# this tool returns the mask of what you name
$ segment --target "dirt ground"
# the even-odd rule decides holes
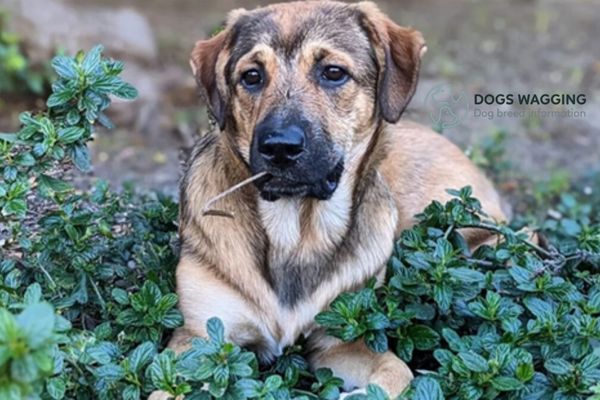
[[[404,117],[432,126],[427,94],[440,83],[449,83],[453,89],[465,95],[472,106],[474,94],[553,93],[585,94],[587,104],[563,107],[550,105],[531,108],[549,111],[569,109],[586,114],[582,117],[481,118],[475,115],[475,108],[485,111],[529,110],[517,105],[473,106],[458,125],[446,128],[443,133],[465,148],[501,128],[508,133],[508,156],[519,169],[537,177],[546,177],[550,171],[560,169],[568,171],[573,179],[600,168],[600,12],[600,0],[551,1],[547,0],[476,1],[458,0],[407,0],[403,1],[379,1],[380,6],[397,22],[422,30],[428,44],[418,91]],[[188,54],[194,42],[209,35],[223,20],[228,10],[239,7],[249,8],[268,3],[264,1],[118,0],[68,0],[64,3],[77,9],[116,8],[132,8],[148,19],[157,43],[158,58],[129,73],[134,75],[147,74],[148,79],[162,81],[156,101],[146,108],[135,109],[136,117],[124,116],[132,107],[116,113],[117,122],[124,121],[119,130],[99,135],[95,145],[95,174],[118,184],[129,179],[144,187],[176,192],[179,164],[178,149],[190,143],[198,130],[206,129],[207,123],[205,109],[196,98],[187,63]]]

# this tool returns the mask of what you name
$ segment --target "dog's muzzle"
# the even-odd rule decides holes
[[[313,126],[306,119],[290,117],[282,117],[280,113],[268,116],[256,127],[251,147],[250,166],[253,174],[265,171],[269,174],[255,182],[261,193],[261,197],[269,201],[274,201],[282,197],[311,197],[323,200],[329,199],[337,189],[344,167],[343,158],[340,153],[326,136]]]

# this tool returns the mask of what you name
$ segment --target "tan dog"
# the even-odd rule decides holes
[[[346,391],[376,383],[396,397],[413,379],[409,368],[391,352],[376,355],[361,342],[345,343],[326,335],[312,321],[340,292],[358,289],[372,276],[382,277],[396,237],[414,223],[414,216],[434,199],[446,200],[445,189],[471,185],[487,213],[495,219],[504,220],[498,196],[491,184],[452,143],[421,125],[398,121],[415,90],[420,60],[425,51],[423,36],[415,30],[396,25],[373,4],[312,1],[272,5],[252,11],[238,10],[231,13],[223,31],[210,39],[197,42],[190,63],[221,130],[205,135],[192,152],[181,187],[181,259],[177,269],[177,288],[186,325],[176,331],[169,347],[184,351],[191,336],[205,335],[205,321],[217,315],[224,323],[229,340],[255,350],[263,360],[272,360],[303,333],[309,337],[309,359],[313,368],[328,367],[345,382]],[[266,171],[266,177],[220,200],[217,208],[235,213],[234,219],[202,215],[202,209],[210,199],[251,175]],[[472,247],[489,238],[480,232],[466,232]]]

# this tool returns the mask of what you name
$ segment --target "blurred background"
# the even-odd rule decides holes
[[[471,109],[457,125],[445,128],[441,133],[451,138],[500,181],[503,190],[510,193],[523,177],[543,183],[543,190],[559,191],[576,181],[584,182],[600,169],[600,0],[510,0],[506,1],[432,0],[383,1],[376,1],[397,23],[414,26],[424,33],[429,49],[423,60],[418,91],[403,118],[412,119],[431,126],[426,95],[440,83],[447,83],[466,95],[470,104],[474,93],[586,93],[587,103],[574,108],[586,114],[580,118],[477,118]],[[228,10],[240,7],[251,8],[270,3],[265,1],[219,0],[0,0],[0,133],[18,129],[18,112],[42,107],[51,74],[48,62],[55,53],[71,53],[103,43],[107,55],[126,61],[125,78],[140,90],[140,97],[136,102],[116,104],[111,114],[117,128],[109,132],[100,132],[92,146],[94,154],[94,174],[118,185],[131,180],[139,187],[177,192],[180,149],[191,145],[199,133],[209,128],[205,106],[197,96],[194,80],[188,67],[188,57],[195,40],[207,37],[220,26]],[[544,110],[562,110],[570,106],[543,106]],[[520,105],[505,106],[503,110],[520,110]],[[492,110],[499,108],[495,105],[481,108]]]

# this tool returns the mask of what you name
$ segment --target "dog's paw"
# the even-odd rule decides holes
[[[147,400],[183,400],[183,396],[180,396],[175,399],[174,397],[163,391],[156,391],[152,393],[151,393]]]
[[[348,398],[351,400],[352,398],[352,396],[358,395],[362,395],[366,396],[366,389],[362,388],[361,389],[357,389],[350,392],[347,392],[341,393],[339,399],[342,400]],[[362,397],[364,396],[359,396]]]

